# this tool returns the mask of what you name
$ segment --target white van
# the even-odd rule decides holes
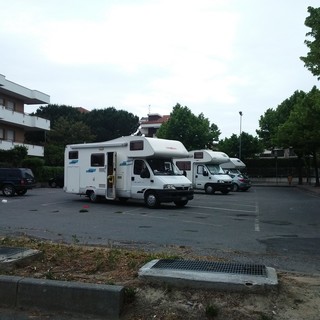
[[[139,136],[127,136],[104,142],[67,145],[65,151],[65,163],[64,186],[65,192],[88,196],[91,202],[95,202],[101,197],[108,199],[118,199],[122,201],[130,199],[143,199],[147,207],[153,208],[164,202],[174,202],[176,206],[185,206],[193,197],[192,183],[180,173],[173,163],[172,158],[186,157],[188,153],[182,143],[178,141],[143,137]]]
[[[184,159],[174,159],[174,162],[179,169],[186,175],[186,177],[192,181],[194,189],[198,189],[205,190],[205,192],[209,194],[213,194],[214,192],[219,191],[224,194],[228,194],[232,189],[232,179],[229,175],[225,174],[220,165],[221,164],[229,161],[229,157],[225,153],[209,150],[202,149],[204,150],[194,150],[189,152],[189,157]]]

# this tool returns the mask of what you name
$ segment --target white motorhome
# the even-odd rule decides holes
[[[240,160],[241,159],[235,158],[229,158],[230,161],[220,164],[225,173],[231,173],[238,174],[242,174],[241,170],[244,170],[246,167],[245,163]]]
[[[211,194],[215,192],[215,191],[219,191],[224,194],[229,193],[232,189],[232,179],[229,175],[225,174],[220,165],[225,162],[229,162],[229,157],[225,153],[221,152],[214,151],[208,150],[194,150],[189,152],[189,158],[181,159],[174,159],[174,162],[179,169],[186,175],[186,177],[192,181],[194,189],[200,189],[205,190],[206,193]]]
[[[65,151],[65,164],[64,189],[67,193],[71,193],[88,196],[93,203],[102,197],[110,200],[117,199],[124,201],[130,199],[143,199],[147,207],[153,208],[164,202],[174,202],[176,206],[185,206],[193,197],[193,190],[191,182],[177,169],[173,163],[172,158],[186,157],[188,152],[180,141],[141,137],[143,136],[127,136],[104,142],[67,145]]]

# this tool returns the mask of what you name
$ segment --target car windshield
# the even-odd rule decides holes
[[[208,169],[211,174],[225,174],[221,167],[219,166],[221,165],[215,164],[208,164],[206,165]]]
[[[147,161],[151,168],[155,176],[156,175],[178,175],[179,173],[178,169],[177,168],[173,163],[171,160],[171,159],[154,158],[152,159],[148,159]]]

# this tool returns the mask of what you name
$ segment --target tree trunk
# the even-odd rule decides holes
[[[316,179],[315,186],[320,186],[319,179],[318,167],[317,160],[317,155],[315,150],[313,153],[313,160],[314,164],[315,176]]]

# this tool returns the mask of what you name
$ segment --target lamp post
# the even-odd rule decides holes
[[[242,127],[242,115],[243,115],[242,111],[239,111],[240,119],[240,128],[239,143],[239,158],[241,161],[241,150],[242,148],[241,143]]]

